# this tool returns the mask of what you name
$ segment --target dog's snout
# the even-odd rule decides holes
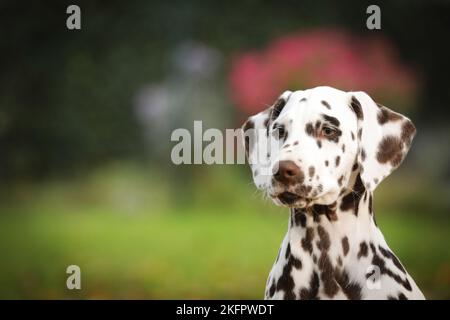
[[[277,165],[278,169],[274,174],[274,178],[278,181],[286,185],[294,184],[300,182],[302,182],[303,178],[303,174],[301,169],[294,162],[289,160],[284,160],[286,161],[279,161]]]

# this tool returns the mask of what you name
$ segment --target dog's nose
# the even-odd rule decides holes
[[[297,183],[301,183],[303,179],[303,174],[300,168],[292,161],[288,160],[283,160],[285,161],[279,161],[277,165],[278,165],[278,170],[275,172],[274,177],[276,180],[286,185],[288,185]]]

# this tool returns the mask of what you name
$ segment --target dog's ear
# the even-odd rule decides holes
[[[363,92],[349,92],[349,105],[356,115],[358,123],[358,131],[356,134],[358,142],[358,150],[357,161],[361,170],[360,173],[362,181],[367,189],[373,191],[379,183],[401,164],[409,149],[416,130],[410,119],[385,107],[374,102],[369,95]]]
[[[264,175],[272,175],[270,163],[271,151],[276,147],[270,144],[277,143],[268,138],[269,136],[270,126],[279,115],[283,109],[289,96],[293,92],[289,91],[285,91],[275,102],[272,106],[261,112],[253,116],[249,117],[242,127],[243,134],[242,135],[246,157],[252,170],[254,181],[258,188],[264,188]]]

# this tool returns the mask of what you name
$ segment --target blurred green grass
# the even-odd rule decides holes
[[[163,173],[153,170],[146,172],[140,168],[115,166],[79,178],[18,185],[3,194],[0,209],[0,251],[2,259],[0,266],[0,298],[124,298],[149,299],[188,298],[258,299],[263,297],[265,281],[287,227],[288,215],[284,209],[276,207],[255,194],[253,186],[234,168],[208,170],[198,176],[193,185],[183,183],[192,202],[174,205],[171,200],[171,187],[166,183]],[[450,298],[450,280],[449,221],[445,214],[421,214],[417,212],[385,211],[379,215],[375,200],[378,222],[391,247],[400,258],[428,298]],[[82,291],[68,291],[65,286],[67,265],[80,265],[82,274]]]

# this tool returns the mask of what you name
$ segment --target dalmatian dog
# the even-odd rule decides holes
[[[416,131],[415,127],[408,118],[374,102],[370,96],[363,92],[346,92],[329,87],[318,87],[307,90],[284,92],[270,108],[248,119],[242,128],[247,158],[252,170],[254,183],[277,204],[288,207],[290,211],[289,227],[267,281],[265,293],[265,299],[424,299],[424,295],[388,246],[376,222],[373,207],[373,191],[383,179],[399,166],[406,155]]]

